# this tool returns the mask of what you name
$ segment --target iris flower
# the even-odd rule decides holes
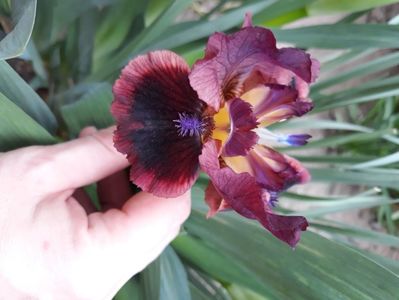
[[[151,52],[133,59],[123,70],[113,87],[114,99],[111,110],[117,124],[114,139],[115,146],[131,162],[130,179],[143,190],[164,197],[174,197],[184,193],[193,185],[201,169],[209,176],[210,182],[205,192],[205,200],[210,208],[208,217],[221,210],[232,209],[244,217],[257,220],[276,237],[294,247],[299,240],[301,231],[306,230],[308,223],[304,217],[276,215],[273,210],[279,194],[294,184],[307,182],[310,177],[306,169],[296,160],[269,147],[276,142],[295,146],[305,144],[310,136],[302,134],[282,135],[273,133],[265,128],[274,123],[305,114],[312,109],[312,102],[308,97],[309,85],[317,76],[319,63],[302,50],[294,48],[276,48],[276,38],[270,30],[252,25],[251,17],[247,15],[242,28],[233,34],[215,33],[208,40],[204,57],[196,62],[191,70],[183,58],[170,51],[163,50]]]

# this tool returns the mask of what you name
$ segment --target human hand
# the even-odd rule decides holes
[[[128,166],[127,159],[115,150],[112,144],[112,129],[97,131],[86,128],[85,136],[73,141],[52,146],[33,146],[0,154],[0,299],[92,299],[99,300],[112,298],[123,284],[133,275],[141,270],[159,255],[169,242],[177,235],[180,226],[188,216],[190,211],[190,197],[188,193],[177,198],[169,199],[161,198],[142,192],[129,198],[129,187],[127,179],[120,171]],[[100,201],[106,207],[116,207],[103,212],[92,212],[87,196],[78,188],[100,180],[98,187]]]

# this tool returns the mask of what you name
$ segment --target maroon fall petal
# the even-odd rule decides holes
[[[254,113],[260,123],[265,126],[283,120],[288,119],[295,116],[298,117],[310,111],[313,107],[312,102],[308,99],[298,98],[298,93],[295,88],[288,86],[273,84],[258,87],[257,90],[264,90],[264,98],[259,100],[254,106]]]
[[[246,173],[242,173],[238,174],[228,167],[221,168],[218,159],[218,151],[214,141],[210,140],[204,144],[203,151],[199,159],[201,167],[210,177],[215,188],[225,201],[236,211],[245,217],[258,220],[262,225],[278,238],[293,247],[299,242],[301,231],[306,230],[308,223],[304,217],[296,216],[281,216],[273,214],[270,210],[268,203],[269,194],[260,186],[250,174]]]
[[[214,186],[212,182],[210,181],[205,191],[205,200],[208,206],[209,206],[209,210],[207,216],[209,218],[215,215],[217,212],[226,210],[231,209],[230,205],[225,201]]]
[[[189,77],[191,86],[196,90],[200,98],[217,111],[224,102],[240,95],[246,91],[246,87],[258,84],[266,84],[275,83],[283,85],[289,85],[294,81],[300,97],[307,97],[313,72],[316,72],[316,66],[312,66],[311,56],[299,49],[289,48],[277,49],[275,37],[271,31],[265,28],[248,26],[235,33],[228,35],[221,33],[216,33],[209,38],[204,58],[196,62]],[[244,24],[249,24],[248,19]]]
[[[170,51],[155,51],[138,57],[131,61],[123,70],[120,77],[113,86],[114,100],[112,104],[111,111],[116,120],[117,126],[114,136],[115,147],[122,153],[126,154],[131,164],[130,179],[145,191],[164,197],[174,197],[182,194],[191,187],[198,175],[199,168],[198,161],[202,145],[201,138],[198,134],[188,135],[181,135],[176,127],[176,122],[182,114],[200,119],[204,104],[198,98],[196,93],[191,87],[188,79],[189,67],[182,58]]]
[[[311,82],[315,82],[319,75],[320,69],[320,63],[317,59],[313,59],[312,57],[311,61],[312,59],[311,74],[312,72]]]
[[[250,104],[238,98],[236,98],[227,102],[230,118],[231,125],[231,129],[228,140],[226,142],[223,149],[223,156],[229,156],[246,155],[251,148],[257,143],[258,137],[255,132],[250,131],[258,126],[255,115],[253,113],[252,108]]]
[[[276,197],[278,193],[287,189],[295,184],[304,183],[310,180],[310,176],[307,170],[296,160],[286,155],[284,155],[268,147],[260,145],[258,145],[252,150],[251,150],[247,157],[250,166],[257,182],[271,193],[272,198]]]

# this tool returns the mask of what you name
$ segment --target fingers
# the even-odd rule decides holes
[[[97,184],[97,193],[99,201],[100,202],[102,211],[105,211],[111,208],[115,208],[120,209],[126,201],[128,199],[134,194],[134,192],[130,183],[129,178],[128,170],[125,169],[100,180]],[[94,127],[86,127],[80,132],[79,137],[83,137],[95,134],[98,130]],[[86,197],[82,197],[78,198],[78,200],[86,210],[89,213],[96,211],[90,201],[91,206],[86,205],[88,196]],[[81,198],[83,202],[79,201]]]
[[[41,178],[40,186],[44,189],[50,189],[46,192],[57,192],[69,189],[73,189],[93,183],[127,167],[129,163],[124,156],[118,152],[113,146],[112,136],[114,129],[110,128],[98,131],[88,128],[85,136],[72,141],[51,146],[38,147],[34,148],[37,153],[34,157],[33,162],[26,162],[32,165],[27,167],[34,178]]]
[[[110,261],[114,264],[118,265],[119,269],[124,269],[127,275],[132,275],[139,271],[158,256],[161,252],[173,239],[177,234],[181,225],[186,219],[190,212],[191,201],[189,192],[177,198],[161,198],[142,192],[130,198],[123,207],[121,211],[117,210],[110,210],[104,213],[96,213],[89,216],[89,225],[91,237],[98,243],[97,247],[104,249],[112,249],[104,252],[111,257],[104,257],[104,261]]]

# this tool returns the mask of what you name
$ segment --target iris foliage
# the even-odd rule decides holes
[[[150,0],[146,1],[116,0],[0,0],[0,152],[34,144],[50,144],[75,137],[84,126],[94,125],[100,128],[114,124],[108,108],[112,99],[111,86],[122,68],[130,58],[147,51],[157,49],[170,49],[182,55],[190,63],[201,57],[207,37],[215,31],[228,31],[241,25],[244,14],[249,11],[254,14],[254,24],[271,27],[280,42],[291,43],[301,48],[324,49],[315,55],[321,60],[321,78],[312,86],[311,97],[316,105],[310,117],[275,125],[275,129],[311,130],[324,133],[317,136],[307,145],[293,149],[280,149],[309,165],[313,181],[347,187],[346,192],[337,196],[308,193],[306,187],[285,194],[281,213],[294,213],[293,207],[310,207],[299,211],[310,220],[311,227],[294,251],[252,222],[230,213],[221,214],[209,220],[205,219],[206,209],[203,203],[203,191],[208,179],[201,176],[193,190],[193,211],[182,232],[157,260],[128,282],[118,294],[115,299],[221,299],[397,299],[399,283],[399,262],[359,249],[357,241],[399,249],[398,227],[399,177],[399,97],[398,52],[393,49],[399,48],[399,16],[385,23],[364,22],[365,16],[376,7],[397,2],[388,0],[339,1],[327,0],[280,0],[214,1],[215,6],[208,8],[198,1],[184,0]],[[370,207],[387,234],[325,218],[328,213],[343,212]],[[323,16],[317,24],[304,27],[281,27],[311,15],[322,15],[341,14],[334,22],[325,25]]]

